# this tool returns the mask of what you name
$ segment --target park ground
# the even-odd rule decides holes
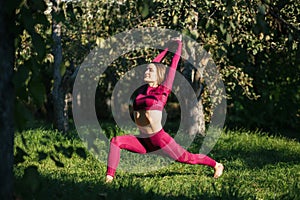
[[[209,155],[225,165],[224,175],[217,179],[212,178],[213,170],[205,166],[187,165],[175,162],[167,166],[154,171],[139,173],[130,173],[121,170],[117,170],[117,177],[113,183],[106,185],[104,181],[106,167],[105,163],[101,162],[87,150],[75,131],[63,135],[50,129],[40,127],[16,133],[15,140],[15,163],[14,167],[15,181],[15,196],[20,199],[108,199],[128,200],[143,199],[164,199],[168,200],[175,199],[183,200],[188,199],[277,199],[300,199],[300,147],[299,140],[288,138],[278,135],[265,133],[258,131],[253,132],[244,130],[224,130],[215,146]],[[197,137],[188,150],[195,153],[199,148]]]

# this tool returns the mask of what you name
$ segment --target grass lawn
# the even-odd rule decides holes
[[[218,179],[212,179],[213,171],[210,167],[198,165],[189,165],[177,163],[173,163],[156,171],[141,173],[129,173],[118,169],[116,180],[111,184],[104,184],[106,165],[98,160],[90,153],[86,151],[83,143],[74,132],[63,135],[48,129],[39,128],[15,134],[15,163],[14,167],[15,179],[15,194],[20,199],[52,199],[108,199],[128,200],[143,199],[148,200],[155,199],[160,200],[181,199],[231,199],[300,199],[300,145],[298,141],[281,137],[269,136],[263,133],[243,131],[224,131],[214,148],[209,155],[226,166],[223,176]],[[198,147],[197,138],[189,150],[196,152]]]

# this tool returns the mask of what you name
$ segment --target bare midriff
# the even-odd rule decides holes
[[[162,111],[158,110],[136,110],[138,111],[134,111],[134,119],[137,126],[141,132],[148,134],[152,134],[157,132],[161,130],[162,128],[161,119],[162,121]]]

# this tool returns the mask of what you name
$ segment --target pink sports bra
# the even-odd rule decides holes
[[[133,103],[133,108],[135,111],[143,109],[146,110],[160,110],[162,111],[167,101],[168,96],[171,92],[172,87],[176,71],[180,58],[182,46],[182,42],[180,41],[176,41],[178,42],[178,46],[175,54],[172,60],[170,68],[165,80],[162,84],[157,87],[152,87],[147,84],[144,85],[139,88],[138,91],[137,95]],[[165,56],[168,51],[168,47],[162,52],[157,56],[157,57],[153,59],[153,62],[160,62]]]

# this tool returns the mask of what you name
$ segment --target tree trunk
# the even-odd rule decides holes
[[[62,84],[61,66],[62,64],[62,56],[61,33],[61,25],[55,20],[55,16],[60,12],[59,3],[60,5],[60,0],[53,0],[52,3],[53,3],[52,10],[52,29],[53,49],[54,61],[53,68],[54,66],[53,78],[54,80],[52,94],[53,99],[54,125],[59,131],[66,132],[68,129],[68,125],[67,120],[65,117],[65,93]]]
[[[0,199],[7,200],[13,199],[13,150],[14,128],[13,106],[14,102],[14,90],[12,81],[13,77],[14,55],[14,34],[11,29],[13,29],[14,25],[15,10],[11,5],[12,3],[8,0],[0,1],[0,69]],[[12,8],[11,11],[7,9]]]
[[[189,110],[189,117],[188,121],[189,127],[188,125],[189,129],[188,131],[191,136],[193,136],[197,134],[204,134],[205,130],[205,123],[203,107],[201,99],[201,91],[200,93],[201,87],[199,72],[194,67],[192,64],[185,62],[184,67],[185,68],[183,72],[184,76],[187,78],[190,83],[196,94],[197,100],[198,101],[196,105]],[[188,94],[185,96],[189,96]]]
[[[190,136],[195,136],[196,134],[200,134],[204,135],[205,133],[205,120],[203,107],[201,99],[201,94],[202,88],[201,81],[202,73],[201,75],[200,63],[196,63],[198,59],[195,57],[197,56],[196,51],[194,48],[188,48],[187,47],[186,52],[188,56],[188,61],[184,62],[184,68],[182,72],[185,77],[189,82],[194,90],[196,94],[197,99],[198,103],[194,107],[189,110],[189,119],[185,119],[187,120],[188,128],[190,130],[187,130]],[[198,67],[197,69],[195,68]]]
[[[190,136],[195,136],[196,134],[200,134],[205,135],[205,119],[203,107],[201,97],[202,88],[201,81],[202,76],[203,76],[201,67],[202,67],[201,63],[196,63],[199,62],[199,58],[197,57],[199,53],[197,48],[198,46],[189,47],[190,43],[185,49],[187,56],[187,60],[184,64],[184,68],[182,72],[186,79],[188,80],[195,92],[198,100],[197,104],[189,110],[189,119],[186,119],[187,121]],[[195,12],[193,8],[191,2],[188,9],[189,11],[189,15],[193,15],[194,23],[187,24],[186,28],[192,32],[197,31],[198,23],[199,19],[198,16],[198,12]],[[182,19],[185,20],[185,18]]]

